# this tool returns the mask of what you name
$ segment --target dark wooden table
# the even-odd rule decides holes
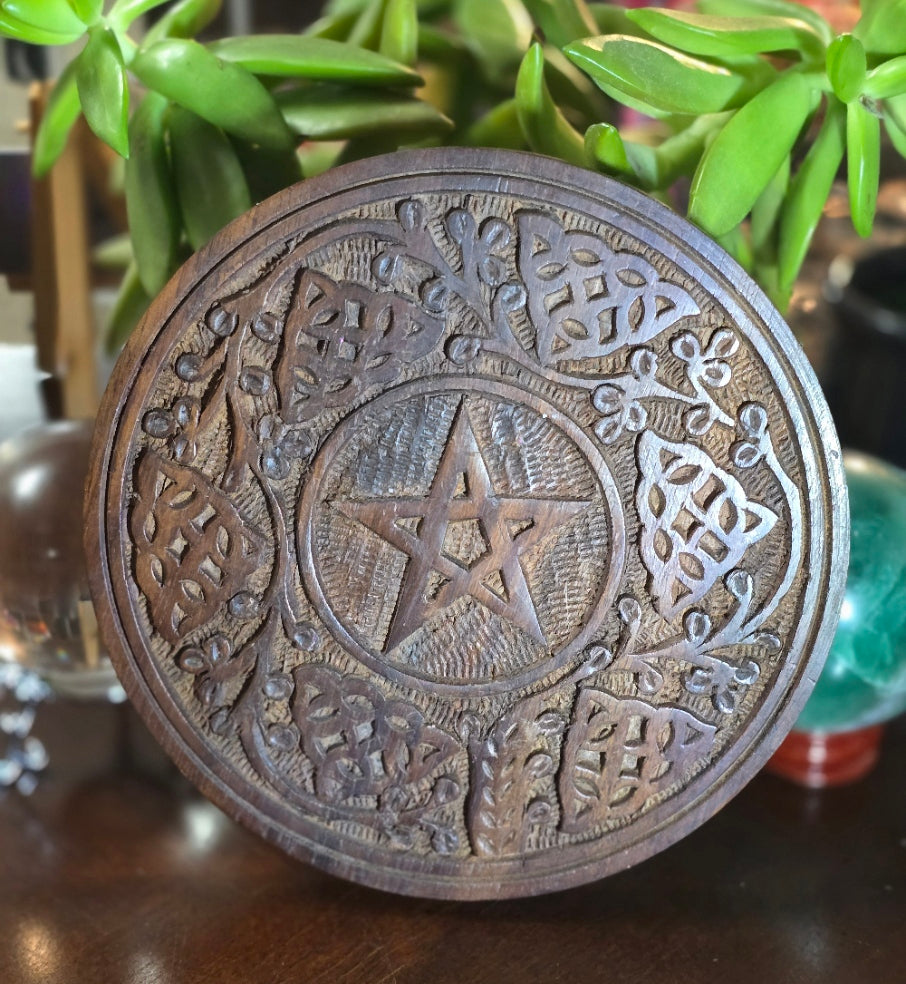
[[[0,797],[0,983],[5,984],[232,984],[355,984],[466,984],[515,982],[730,982],[859,984],[906,981],[906,719],[889,729],[882,762],[871,778],[848,788],[813,794],[762,774],[722,812],[683,842],[640,866],[585,888],[536,899],[498,903],[442,903],[395,897],[347,884],[288,859],[233,823],[203,799],[166,763],[129,708],[62,704],[42,709],[35,730],[48,746],[53,764],[32,798]]]

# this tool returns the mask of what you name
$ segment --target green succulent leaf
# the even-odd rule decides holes
[[[119,44],[113,32],[106,28],[92,28],[88,43],[77,59],[76,77],[79,98],[86,121],[95,134],[123,157],[129,157],[128,122],[129,97],[127,77]]]
[[[521,0],[454,0],[453,17],[466,42],[479,59],[489,75],[495,77],[503,75],[520,61],[530,44],[534,27],[531,18]]]
[[[853,225],[860,237],[868,237],[871,233],[876,209],[880,172],[880,119],[858,102],[852,102],[847,105],[846,122],[847,170],[850,208]]]
[[[906,132],[906,94],[893,96],[885,100],[883,106],[885,115],[895,122],[899,129]]]
[[[147,294],[154,296],[161,290],[175,270],[181,233],[181,218],[168,154],[166,124],[169,107],[168,100],[156,93],[148,93],[130,120],[129,133],[131,154],[125,169],[125,194],[129,228],[133,246],[133,252],[142,284]]]
[[[867,96],[876,99],[885,99],[906,94],[906,55],[902,55],[884,62],[869,72],[865,80],[864,91]]]
[[[169,39],[139,51],[131,64],[132,71],[144,84],[218,127],[241,138],[270,147],[285,147],[291,145],[292,138],[271,95],[258,79],[239,64],[217,56],[195,41],[183,39]]]
[[[445,28],[423,23],[419,25],[418,49],[420,57],[447,66],[453,61],[460,59],[468,50],[462,38]]]
[[[191,246],[199,250],[216,232],[251,207],[251,197],[240,160],[230,141],[222,130],[189,110],[175,105],[168,115],[172,168],[185,230]]]
[[[168,0],[117,0],[110,9],[108,16],[109,23],[120,29],[128,28],[131,23],[148,11],[165,3]]]
[[[167,38],[186,39],[193,38],[214,20],[222,8],[222,0],[180,0],[165,11],[163,15],[149,30],[145,38],[143,47],[148,47]]]
[[[330,87],[307,87],[279,93],[276,97],[283,116],[294,132],[310,139],[342,139],[365,136],[389,130],[425,134],[446,133],[453,129],[453,122],[430,104],[410,96],[351,89],[337,89]]]
[[[599,34],[600,30],[585,0],[525,0],[525,5],[547,42],[559,48],[575,40]]]
[[[328,0],[323,6],[324,13],[331,16],[344,16],[348,14],[358,15],[362,10],[372,0]]]
[[[409,66],[415,65],[418,55],[418,12],[415,0],[388,0],[384,13],[379,49],[380,54],[398,63]]]
[[[657,175],[656,187],[667,188],[682,176],[692,176],[706,147],[733,115],[732,110],[721,113],[708,114],[692,119],[688,126],[666,139],[656,150]]]
[[[877,55],[900,55],[906,48],[906,0],[861,0],[862,17],[852,32],[870,53]]]
[[[830,43],[834,36],[834,32],[827,20],[814,10],[800,3],[789,0],[698,0],[697,7],[704,14],[733,17],[770,16],[789,18],[807,23],[826,44]]]
[[[545,77],[553,99],[570,119],[584,121],[583,125],[587,126],[591,122],[609,118],[612,112],[612,103],[599,87],[558,49],[548,44],[543,44],[545,63]]]
[[[100,20],[103,10],[104,0],[68,0],[70,6],[80,21],[87,26],[93,26]]]
[[[151,299],[142,286],[134,261],[127,269],[120,286],[108,324],[104,345],[107,353],[112,354],[118,351],[138,324],[150,305]]]
[[[32,166],[33,174],[38,178],[44,177],[62,153],[65,147],[72,128],[79,116],[81,109],[76,78],[77,62],[73,60],[65,69],[51,91],[36,135],[33,149]]]
[[[626,178],[635,178],[635,172],[630,162],[622,136],[614,125],[605,123],[591,125],[586,131],[584,140],[587,157],[600,165],[607,173]]]
[[[380,44],[384,14],[388,0],[372,0],[362,8],[350,31],[348,39],[349,43],[367,50],[377,51]]]
[[[762,258],[771,262],[775,261],[777,222],[790,184],[791,158],[787,155],[780,167],[753,205],[751,214],[750,237],[752,248],[756,258]]]
[[[468,146],[480,146],[519,150],[526,149],[526,141],[519,121],[518,110],[515,98],[504,101],[491,109],[472,124],[466,132],[463,142]]]
[[[571,163],[584,167],[588,164],[583,137],[568,122],[553,101],[544,78],[544,58],[541,44],[534,44],[524,57],[516,81],[516,105],[520,124],[529,147],[537,152],[559,157]]]
[[[627,8],[617,4],[603,3],[589,3],[588,9],[596,26],[592,36],[596,36],[604,34],[617,34],[631,36],[644,36],[644,32],[629,18]]]
[[[347,141],[320,141],[303,144],[298,153],[304,178],[312,177],[324,172],[337,165],[347,145]]]
[[[233,138],[231,142],[241,164],[248,186],[251,197],[254,202],[259,202],[302,180],[305,176],[302,169],[302,161],[296,149],[292,148],[275,150],[258,146]]]
[[[689,217],[708,233],[716,237],[727,233],[744,219],[791,151],[814,107],[814,94],[806,79],[801,74],[791,73],[782,76],[738,110],[709,145],[697,168],[690,193]]]
[[[609,95],[628,106],[655,116],[670,114],[699,114],[717,112],[731,105],[746,81],[741,76],[725,68],[702,61],[654,42],[618,35],[586,39],[568,45],[564,50],[571,61],[584,71]]]
[[[902,157],[906,158],[906,130],[900,127],[896,121],[891,117],[889,113],[885,112],[884,117],[885,129],[888,136],[895,149]]]
[[[116,234],[103,240],[91,249],[91,261],[94,266],[106,271],[113,270],[125,272],[133,260],[133,252],[131,240],[128,232]]]
[[[615,126],[603,123],[593,125],[586,130],[585,137],[586,154],[590,161],[594,161],[607,173],[649,190],[658,187],[658,170],[657,149],[646,145],[624,140]]]
[[[56,30],[47,30],[19,19],[2,8],[0,12],[0,35],[29,43],[51,46],[69,44],[79,39],[85,32],[85,25],[80,25],[78,30],[67,32]]]
[[[750,242],[745,230],[741,225],[736,225],[725,233],[714,237],[720,246],[750,274],[754,271],[755,261]]]
[[[843,102],[848,103],[860,96],[866,80],[867,68],[867,59],[865,50],[860,41],[852,35],[846,33],[836,38],[827,49],[826,62],[826,71],[835,95]]]
[[[57,35],[70,37],[74,40],[85,33],[86,25],[67,0],[0,0],[0,16],[7,18],[11,21],[50,36]]]
[[[413,86],[421,84],[422,79],[413,69],[378,53],[358,48],[352,44],[299,35],[260,35],[255,36],[226,38],[211,45],[211,51],[223,60],[260,75],[306,78],[313,80],[358,85],[386,86],[390,85]]]
[[[364,9],[373,4],[375,0],[327,0],[323,8],[325,14],[333,16],[341,16],[351,14],[359,15]],[[420,19],[424,20],[432,20],[438,15],[445,15],[449,13],[451,5],[451,0],[417,0]]]
[[[321,38],[338,41],[347,41],[357,15],[350,13],[344,14],[324,15],[311,23],[303,32],[305,36]]]
[[[732,58],[736,56],[782,51],[798,51],[814,55],[823,50],[822,37],[803,20],[777,16],[731,17],[661,9],[640,8],[626,12],[628,17],[656,39],[691,54],[717,58]]]
[[[785,291],[790,291],[801,267],[826,203],[844,154],[846,140],[845,129],[845,108],[836,100],[831,99],[828,103],[821,129],[794,176],[782,208],[778,241],[778,267],[780,288]]]
[[[56,45],[65,45],[73,42],[79,38],[84,31],[67,35],[51,32],[47,32],[0,12],[0,36],[28,43],[51,46]]]

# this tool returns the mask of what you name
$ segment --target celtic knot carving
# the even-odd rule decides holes
[[[413,706],[401,701],[387,701],[376,688],[361,678],[345,678],[335,671],[320,665],[305,665],[296,670],[293,715],[302,736],[303,749],[315,767],[315,783],[318,793],[331,802],[340,803],[365,797],[390,796],[407,802],[426,798],[416,788],[431,776],[427,795],[440,795],[443,802],[457,797],[458,785],[451,776],[437,776],[460,748],[454,738],[425,723],[422,713]]]
[[[519,217],[519,269],[528,291],[529,314],[537,332],[537,351],[543,365],[554,365],[559,361],[603,357],[627,345],[641,344],[699,312],[698,305],[684,289],[663,279],[648,261],[634,254],[613,252],[600,238],[580,231],[567,231],[552,217],[527,211]]]
[[[436,346],[443,328],[443,322],[423,307],[393,293],[379,293],[353,283],[337,283],[321,273],[306,268],[300,274],[296,291],[296,299],[286,322],[283,354],[277,368],[276,378],[285,420],[295,423],[309,419],[327,407],[347,405],[363,388],[396,378],[403,360],[411,361],[426,354]]]
[[[135,499],[130,515],[130,530],[136,550],[135,574],[138,585],[148,601],[153,623],[165,640],[175,644],[210,618],[210,609],[228,601],[244,584],[246,579],[263,561],[263,534],[246,524],[234,505],[202,474],[149,451],[143,455],[136,470]]]
[[[563,753],[563,763],[560,775],[560,795],[563,806],[562,828],[571,833],[587,832],[603,822],[639,812],[653,795],[682,779],[695,763],[708,758],[717,730],[715,726],[700,720],[684,709],[670,706],[656,707],[640,700],[620,699],[604,690],[587,687],[580,689]]]
[[[668,619],[702,599],[718,579],[738,564],[749,548],[769,533],[778,519],[771,510],[749,498],[737,480],[716,465],[706,453],[693,445],[668,442],[648,430],[640,438],[638,452],[640,474],[636,502],[643,529],[640,540],[641,556],[651,577],[652,592],[658,611]]]

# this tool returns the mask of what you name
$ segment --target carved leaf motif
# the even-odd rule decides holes
[[[436,803],[450,798],[451,779],[439,773],[460,748],[454,738],[439,729],[425,723],[422,713],[411,704],[397,700],[387,700],[369,681],[356,677],[346,677],[323,665],[305,664],[295,671],[294,719],[301,733],[303,750],[315,766],[315,787],[318,795],[338,805],[360,797],[382,796],[402,806],[434,795]]]
[[[565,231],[553,218],[534,212],[523,212],[519,218],[519,272],[528,288],[528,312],[537,332],[537,352],[543,364],[552,365],[565,360],[579,360],[604,356],[622,347],[644,343],[687,317],[699,314],[699,307],[685,290],[662,279],[654,267],[639,256],[615,252],[597,237],[580,231]]]
[[[147,450],[140,459],[135,474],[135,500],[129,517],[130,531],[135,547],[135,577],[140,590],[146,596],[153,625],[163,638],[174,645],[213,616],[216,609],[244,586],[247,577],[263,563],[264,539],[260,532],[247,525],[236,508],[202,473]]]
[[[579,692],[564,747],[559,789],[562,811],[561,829],[570,834],[582,834],[607,821],[628,816],[640,810],[649,798],[682,778],[692,765],[710,753],[717,728],[676,707],[656,707],[640,700],[616,697],[606,691],[588,687]]]
[[[444,320],[412,301],[391,292],[378,292],[354,283],[336,283],[324,274],[307,269],[300,273],[295,298],[285,327],[285,345],[277,368],[276,383],[280,393],[283,417],[290,424],[310,419],[325,408],[346,405],[365,387],[395,379],[403,364],[424,356],[439,342],[444,326]]]
[[[640,476],[635,499],[642,526],[640,548],[643,561],[649,573],[657,610],[666,618],[670,618],[704,597],[718,579],[737,566],[747,550],[770,532],[777,520],[776,514],[766,507],[749,499],[740,482],[716,465],[704,451],[690,444],[668,442],[648,430],[640,437],[638,452]]]
[[[467,819],[474,853],[481,857],[501,857],[522,853],[528,826],[556,819],[543,792],[553,789],[553,778],[559,763],[559,737],[565,726],[565,719],[553,710],[541,714],[540,701],[531,700],[500,720],[486,741],[480,744],[473,753],[472,783],[467,810]]]
[[[224,733],[229,726],[230,714],[259,659],[272,649],[274,620],[270,618],[252,639],[235,652],[232,640],[218,633],[198,645],[185,648],[177,657],[177,663],[181,669],[195,677],[193,689],[196,698],[209,715],[209,722],[215,733]],[[280,676],[273,675],[268,680],[265,690],[268,695],[279,687]],[[286,684],[290,684],[289,678],[283,678]]]

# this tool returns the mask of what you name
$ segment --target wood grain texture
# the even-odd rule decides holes
[[[661,206],[608,180],[529,154],[449,151],[394,155],[341,169],[278,196],[234,223],[182,269],[149,313],[121,360],[101,411],[87,510],[93,589],[104,629],[130,695],[181,768],[224,808],[292,853],[367,884],[414,894],[469,898],[541,893],[612,873],[674,842],[725,803],[778,744],[806,696],[828,647],[842,592],[848,534],[839,452],[819,390],[788,329],[756,288],[713,243]]]

